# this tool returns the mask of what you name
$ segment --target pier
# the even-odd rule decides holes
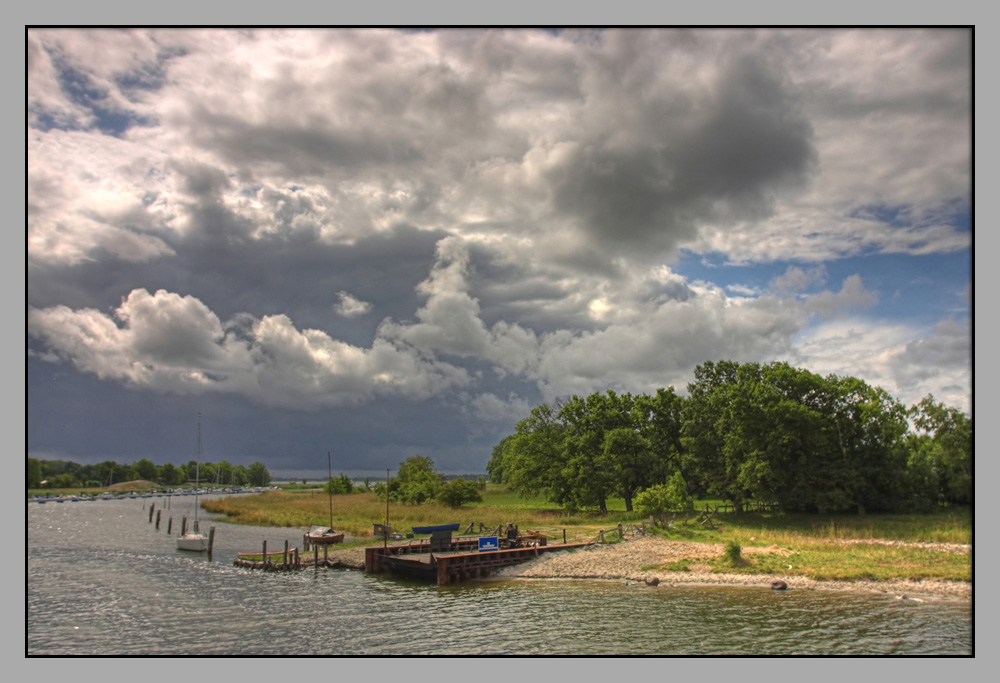
[[[534,559],[544,552],[577,549],[591,545],[591,543],[547,544],[544,537],[519,537],[517,547],[484,551],[478,551],[478,538],[457,538],[445,549],[432,549],[430,539],[423,539],[406,544],[365,548],[364,572],[376,574],[387,572],[409,577],[435,581],[439,586],[487,576],[495,570]]]

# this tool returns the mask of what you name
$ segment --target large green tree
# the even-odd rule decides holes
[[[972,419],[963,412],[935,401],[933,395],[928,395],[909,411],[918,432],[928,461],[937,476],[941,500],[948,503],[971,504],[973,495],[972,428]]]

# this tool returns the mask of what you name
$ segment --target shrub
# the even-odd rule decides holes
[[[440,502],[453,508],[461,507],[465,502],[482,502],[482,497],[480,491],[476,483],[462,479],[455,479],[442,485],[437,492],[436,499]]]
[[[734,541],[730,541],[725,545],[724,558],[732,565],[738,565],[743,563],[743,559],[741,555],[742,549],[740,545]]]

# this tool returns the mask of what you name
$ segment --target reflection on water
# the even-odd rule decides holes
[[[202,519],[202,530],[217,526],[214,557],[177,551],[165,528],[170,515],[177,535],[182,514],[193,518],[193,499],[154,499],[28,505],[28,654],[252,654],[256,655],[335,654],[553,654],[600,655],[643,654],[837,654],[963,655],[972,652],[971,613],[968,604],[945,600],[919,604],[896,600],[892,596],[862,592],[804,591],[773,592],[765,588],[685,587],[630,587],[614,582],[483,582],[444,587],[344,570],[311,569],[288,573],[253,572],[232,566],[237,551],[257,550],[265,539],[270,548],[301,544],[301,530],[245,527]],[[149,504],[164,508],[159,532],[147,521]]]

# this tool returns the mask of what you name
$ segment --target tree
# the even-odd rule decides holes
[[[482,497],[477,486],[474,482],[468,481],[464,479],[455,479],[443,484],[439,489],[436,497],[440,502],[453,508],[458,508],[467,502],[482,502]]]
[[[56,475],[49,480],[49,486],[55,488],[71,488],[78,487],[81,485],[79,480],[72,474],[68,472]]]
[[[652,468],[648,475],[649,483],[666,483],[675,471],[685,471],[687,467],[685,460],[685,452],[682,442],[683,412],[684,399],[677,395],[673,387],[658,389],[655,395],[641,395],[636,397],[634,409],[642,413],[643,434],[649,443],[653,458]]]
[[[248,476],[250,485],[262,487],[268,486],[271,481],[271,476],[266,466],[262,463],[258,461],[251,464],[248,469]]]
[[[623,497],[628,512],[633,511],[633,495],[642,488],[648,485],[648,477],[654,466],[653,454],[648,440],[635,429],[626,427],[620,427],[606,432],[603,439],[604,453],[608,469],[614,481],[615,491]]]
[[[145,458],[142,458],[131,465],[140,479],[156,482],[158,473],[157,466],[151,461]]]
[[[442,475],[438,474],[431,459],[425,456],[415,455],[400,463],[397,477],[390,482],[390,493],[395,494],[395,498],[401,502],[420,503],[434,498],[443,481]]]
[[[337,478],[332,478],[324,486],[323,491],[328,495],[336,495],[349,494],[353,493],[355,487],[352,480],[345,473],[340,473]]]
[[[694,369],[695,382],[688,384],[689,397],[684,404],[683,415],[682,439],[686,452],[690,455],[688,483],[694,482],[695,493],[714,495],[732,501],[739,512],[747,497],[746,492],[739,485],[733,471],[735,454],[732,448],[725,450],[725,442],[731,417],[726,409],[732,393],[731,387],[736,384],[739,364],[733,361],[705,362]]]
[[[166,486],[182,485],[186,480],[186,475],[184,471],[170,463],[165,463],[160,469],[160,483]]]
[[[27,458],[27,488],[29,489],[38,488],[42,479],[43,479],[40,460],[33,458]]]
[[[861,515],[870,510],[889,510],[899,507],[903,502],[907,456],[904,437],[907,431],[906,409],[881,388],[870,386],[862,380],[852,377],[840,378],[832,375],[827,378],[828,388],[826,409],[827,433],[830,444],[821,467],[814,474],[820,498],[818,507],[823,510],[825,501],[832,508],[841,507],[846,499]]]
[[[650,487],[639,493],[636,498],[636,505],[639,511],[645,515],[661,516],[669,512],[684,512],[693,510],[694,499],[688,492],[687,485],[681,473],[677,470],[666,485],[659,484]]]
[[[568,481],[566,465],[565,427],[559,420],[553,407],[543,403],[533,408],[528,416],[517,423],[515,434],[505,438],[494,451],[493,467],[490,471],[492,477],[494,472],[501,471],[503,483],[519,496],[528,497],[543,493],[549,501],[562,505],[572,505],[572,482]]]
[[[516,434],[505,436],[492,450],[491,458],[487,463],[486,467],[490,482],[498,484],[504,483],[503,477],[504,467],[504,457],[513,444]]]
[[[909,411],[916,427],[921,430],[928,459],[938,478],[941,498],[947,503],[971,504],[973,488],[972,467],[972,420],[963,412],[934,401],[933,395],[928,395]]]

